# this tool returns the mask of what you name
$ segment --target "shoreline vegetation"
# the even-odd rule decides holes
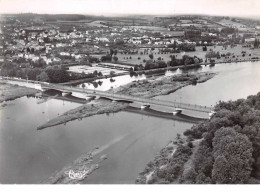
[[[211,73],[206,72],[204,73],[175,75],[171,76],[163,77],[151,77],[144,81],[140,81],[122,86],[113,91],[110,90],[110,92],[126,92],[128,95],[152,97],[159,95],[163,95],[171,93],[179,89],[188,85],[204,82],[214,77],[217,74]],[[82,155],[77,159],[69,165],[60,170],[56,172],[43,183],[61,184],[70,183],[75,184],[80,183],[88,176],[94,171],[98,169],[99,165],[104,159],[106,157],[94,158],[92,152]],[[90,102],[74,109],[70,110],[59,116],[41,125],[37,128],[38,130],[57,125],[64,124],[68,122],[73,120],[80,119],[98,114],[117,112],[124,109],[128,107],[128,103],[118,102],[112,102],[108,100],[98,99]],[[83,172],[84,176],[82,179],[70,179],[68,174],[70,172],[72,173]],[[132,84],[136,85],[134,88]],[[36,92],[38,90],[32,90]],[[139,90],[139,92],[135,91]]]
[[[183,133],[184,137],[177,135],[176,140],[171,142],[159,152],[153,160],[147,164],[143,172],[141,172],[136,180],[136,184],[260,184],[260,127],[259,123],[260,117],[260,92],[256,95],[247,96],[247,99],[239,99],[235,101],[219,102],[215,107],[216,114],[209,120],[200,123],[194,126]]]
[[[156,72],[163,72],[169,70],[175,70],[179,68],[182,69],[186,69],[199,68],[202,66],[212,65],[221,64],[231,63],[246,62],[255,62],[260,61],[260,59],[247,59],[243,57],[237,57],[239,58],[231,59],[233,58],[227,59],[215,59],[214,57],[215,62],[204,62],[197,64],[192,64],[185,66],[173,66],[162,68],[153,69],[147,70],[143,70],[130,72],[130,76],[132,73],[133,75],[144,74],[148,75],[148,74]],[[59,83],[62,85],[68,85],[79,84],[83,82],[89,82],[102,79],[105,78],[110,78],[119,76],[124,75],[129,75],[129,72],[123,72],[125,73],[120,73],[112,75],[100,77],[90,78],[82,78],[82,79],[67,81],[69,82]],[[133,65],[131,64],[125,64],[128,65]],[[111,62],[106,62],[109,63],[113,63]],[[121,63],[117,63],[115,64],[119,64]]]
[[[172,93],[181,88],[192,84],[202,83],[212,78],[217,74],[214,73],[204,72],[202,73],[196,73],[198,74],[191,73],[176,75],[164,77],[153,77],[142,80],[134,81],[130,83],[123,86],[121,86],[112,90],[109,91],[113,91],[118,94],[130,95],[139,97],[150,98],[161,95],[166,95]]]
[[[162,77],[154,77],[139,81],[128,84],[124,86],[120,86],[120,87],[109,91],[115,93],[136,96],[140,96],[148,98],[154,97],[160,95],[166,95],[174,92],[179,89],[188,85],[204,82],[212,78],[217,74],[213,73],[204,72],[206,73],[190,74],[185,74],[169,76],[161,78]],[[73,120],[80,119],[98,114],[109,113],[117,112],[124,109],[128,107],[128,103],[116,102],[111,103],[111,101],[105,100],[96,100],[89,103],[68,111],[61,115],[48,121],[48,122],[41,125],[37,128],[38,130],[61,124],[63,124]]]
[[[0,82],[0,103],[7,101],[14,100],[21,97],[26,96],[31,96],[36,94],[36,93],[40,91],[32,88],[31,88],[15,85],[9,84],[3,83],[5,82]]]

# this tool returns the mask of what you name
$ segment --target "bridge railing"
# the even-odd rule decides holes
[[[195,110],[205,112],[209,112],[213,110],[213,108],[211,107],[203,106],[194,104],[190,104],[178,102],[174,102],[165,100],[154,99],[148,98],[144,98],[119,94],[94,90],[90,89],[86,89],[66,86],[62,85],[46,83],[37,81],[33,81],[20,79],[15,79],[1,76],[2,79],[13,80],[13,81],[22,82],[26,82],[36,84],[41,84],[42,88],[55,89],[63,91],[70,91],[83,93],[102,96],[107,97],[114,99],[119,99],[131,101],[136,101],[138,102],[151,104],[160,105],[171,107],[187,109],[191,110]]]
[[[139,102],[144,103],[159,105],[171,107],[180,108],[197,111],[208,112],[209,112],[213,109],[210,107],[200,105],[183,103],[157,99],[145,98],[138,97],[125,95],[121,94],[112,93],[108,92],[100,91],[89,89],[77,88],[75,87],[61,86],[54,84],[50,84],[48,85],[44,85],[44,87],[52,89],[55,89],[65,91],[70,91],[83,93],[95,95],[99,95],[104,97],[108,97],[114,99],[120,99],[130,101],[135,101]]]

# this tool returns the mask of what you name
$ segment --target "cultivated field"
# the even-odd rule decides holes
[[[150,50],[149,49],[148,54],[142,55],[139,53],[145,49],[139,49],[139,50],[138,54],[124,54],[118,53],[117,55],[119,63],[120,62],[122,62],[132,64],[137,64],[137,65],[146,63],[142,61],[145,59],[146,61],[150,59],[149,56],[150,53],[153,53],[154,57],[154,60],[158,59],[160,56],[165,62],[170,61],[170,55],[175,55],[177,59],[178,58],[182,58],[183,55],[196,56],[203,59],[204,62],[205,60],[205,56],[207,52],[202,50],[202,46],[198,46],[197,48],[196,46],[196,51],[192,52],[171,53],[166,54],[162,53],[158,54],[160,49],[156,48],[152,51]],[[245,48],[240,45],[237,46],[232,48],[229,45],[226,50],[223,46],[207,46],[209,52],[211,48],[212,50],[220,53],[220,55],[229,53],[232,55],[238,56],[243,59],[249,60],[252,57],[260,57],[260,49],[255,49]],[[242,51],[246,51],[245,57],[242,57]],[[251,54],[251,56],[248,55]]]

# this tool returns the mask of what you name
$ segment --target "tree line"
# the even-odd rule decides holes
[[[247,97],[247,99],[240,99],[235,101],[223,102],[218,103],[215,108],[216,114],[208,121],[195,126],[185,132],[184,135],[193,140],[196,139],[202,139],[197,152],[195,154],[193,162],[194,167],[192,170],[194,174],[185,181],[189,181],[193,183],[204,183],[231,184],[254,183],[254,179],[260,179],[260,100],[260,92],[256,95]]]
[[[29,66],[21,67],[18,65],[14,63],[6,63],[2,65],[0,74],[2,75],[0,76],[16,77],[24,79],[39,81],[54,83],[61,83],[79,79],[84,78],[93,78],[104,75],[100,72],[94,71],[93,73],[89,73],[85,74],[83,71],[81,74],[77,73],[70,72],[70,73],[62,66],[48,66],[44,68],[35,67],[33,68]]]

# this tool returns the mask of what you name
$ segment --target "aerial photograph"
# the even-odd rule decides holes
[[[132,185],[161,184],[182,185],[221,185],[225,184],[260,185],[260,0],[85,0],[0,0],[0,185],[49,185],[80,184],[87,187],[91,185]]]

